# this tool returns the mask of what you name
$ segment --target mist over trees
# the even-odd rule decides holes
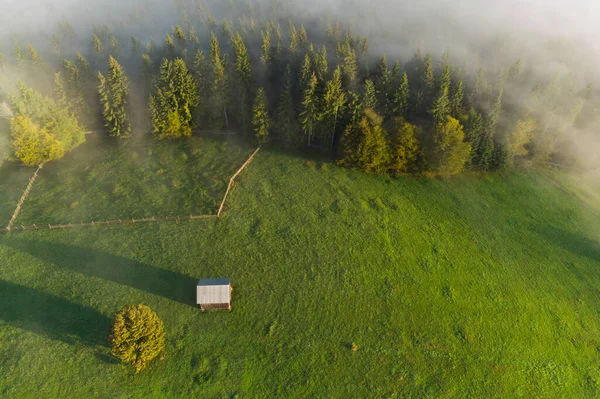
[[[407,24],[391,29],[385,24],[367,33],[351,15],[330,13],[316,6],[308,15],[297,12],[299,4],[280,1],[212,1],[180,0],[169,3],[135,2],[119,17],[107,18],[89,28],[64,18],[42,39],[24,34],[14,36],[0,51],[0,99],[9,109],[1,113],[7,122],[0,125],[0,156],[16,158],[31,166],[61,157],[85,140],[84,131],[131,139],[153,136],[158,139],[175,139],[208,130],[227,129],[260,143],[331,154],[342,165],[373,173],[451,175],[467,170],[491,171],[514,167],[555,163],[584,167],[599,162],[594,149],[599,141],[600,99],[596,76],[577,70],[577,57],[570,60],[572,68],[540,68],[533,57],[503,47],[499,35],[491,35],[478,50],[465,51],[466,42],[445,49],[421,47],[419,38],[431,34],[426,28]],[[458,27],[448,34],[461,39],[464,32]],[[356,13],[366,5],[355,4]],[[582,147],[589,147],[584,157]]]

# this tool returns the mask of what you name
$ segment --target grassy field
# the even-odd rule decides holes
[[[600,248],[598,244],[600,220],[576,199],[532,171],[480,177],[467,175],[449,180],[373,177],[325,163],[264,150],[239,178],[222,220],[102,227],[61,231],[18,232],[0,235],[0,396],[10,398],[79,398],[86,397],[327,398],[456,397],[493,398],[584,398],[600,396]],[[163,320],[169,337],[166,358],[139,375],[113,361],[105,338],[115,311],[132,302],[149,304]],[[196,279],[203,277],[232,277],[234,286],[233,312],[201,314],[193,305]],[[60,219],[70,214],[64,209],[70,198],[56,209],[40,199],[54,192],[68,193],[76,183],[73,179],[53,189],[47,179],[38,186],[38,199],[26,204],[24,215]],[[107,165],[103,170],[118,177]],[[590,202],[600,211],[600,202]]]
[[[17,219],[16,224],[73,223],[103,220],[163,216],[173,216],[214,214],[226,189],[228,180],[250,155],[252,148],[240,144],[234,139],[210,139],[197,137],[177,142],[153,141],[133,143],[127,142],[106,141],[90,136],[86,144],[69,155],[64,159],[48,165],[43,168],[23,210]]]

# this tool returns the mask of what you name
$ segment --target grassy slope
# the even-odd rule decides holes
[[[488,397],[591,397],[600,395],[599,351],[600,249],[597,242],[600,220],[546,180],[527,173],[480,178],[467,176],[448,181],[372,177],[317,162],[307,164],[299,158],[263,151],[241,177],[229,201],[224,220],[104,227],[81,230],[14,233],[0,237],[0,393],[5,397],[292,397]],[[112,316],[123,304],[148,303],[164,319],[169,338],[167,357],[137,377],[111,360],[104,338]],[[233,277],[234,291],[233,312],[201,314],[191,305],[197,277]],[[356,353],[349,349],[351,342],[361,346]]]
[[[226,188],[228,180],[251,153],[251,149],[237,144],[233,139],[216,140],[196,137],[178,142],[156,141],[136,143],[116,143],[112,141],[105,142],[91,136],[86,144],[69,155],[64,159],[46,166],[40,173],[40,177],[28,199],[28,203],[17,220],[17,224],[70,223],[115,219],[167,216],[214,214]]]

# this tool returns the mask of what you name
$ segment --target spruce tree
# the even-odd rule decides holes
[[[174,61],[163,59],[160,69],[160,73],[154,85],[154,92],[150,99],[150,108],[152,119],[153,131],[158,139],[175,138],[191,135],[191,127],[192,111],[194,107],[198,105],[198,99],[197,88],[193,77],[189,72],[183,60],[178,58]]]
[[[376,110],[378,107],[377,99],[377,95],[374,83],[371,80],[367,79],[364,86],[363,93],[362,105],[364,109],[369,109]]]
[[[393,103],[393,107],[392,111],[394,116],[406,118],[408,116],[410,95],[410,91],[407,72],[404,72],[400,83],[398,87],[394,96]]]
[[[251,96],[252,74],[252,70],[250,58],[245,44],[239,33],[236,33],[233,43],[235,52],[236,62],[235,73],[237,80],[239,104],[239,113],[241,117],[241,125],[243,130],[246,131],[249,111],[249,104]]]
[[[332,126],[330,150],[333,150],[337,123],[339,113],[343,111],[347,100],[342,85],[341,68],[338,66],[334,71],[331,78],[326,84],[323,96],[323,117],[330,121]]]
[[[417,106],[418,110],[421,111],[427,109],[431,103],[434,92],[435,83],[433,67],[432,58],[429,53],[423,61],[421,77],[421,86],[418,97]]]
[[[103,55],[104,53],[104,47],[102,42],[99,37],[94,34],[93,37],[93,52],[99,55]]]
[[[313,65],[319,81],[322,82],[325,80],[329,69],[328,64],[327,51],[325,46],[322,46],[321,50],[314,53]]]
[[[270,29],[261,30],[262,45],[261,46],[261,62],[266,71],[266,67],[270,64],[272,55],[271,56],[272,51],[271,42],[271,34]]]
[[[285,143],[294,144],[301,140],[297,139],[298,125],[295,109],[293,95],[293,84],[291,66],[287,64],[283,80],[283,86],[275,115],[275,129],[279,137],[283,139]]]
[[[109,58],[109,67],[105,77],[102,73],[98,72],[99,85],[98,87],[104,122],[111,136],[123,138],[127,138],[131,132],[131,128],[128,113],[128,105],[129,83],[123,69],[116,59],[111,56]]]
[[[254,102],[252,124],[254,128],[255,136],[260,144],[264,144],[268,139],[270,135],[271,121],[268,113],[267,98],[265,91],[261,88],[259,88]]]
[[[459,118],[463,115],[463,111],[464,103],[463,105],[464,97],[464,85],[462,80],[459,80],[455,88],[451,101],[451,107],[452,111],[451,113],[454,118]]]
[[[430,114],[432,115],[436,124],[443,123],[446,119],[446,117],[450,115],[451,111],[451,105],[449,97],[448,89],[445,87],[443,87],[440,92],[438,97],[433,104]]]
[[[391,107],[389,93],[391,92],[392,78],[392,74],[388,68],[386,55],[384,55],[380,62],[378,71],[377,75],[376,86],[377,100],[379,107],[379,111],[383,116],[388,115]]]
[[[228,104],[228,81],[227,77],[224,57],[222,56],[218,40],[214,33],[211,33],[210,56],[212,67],[212,79],[213,77],[212,87],[213,101],[217,109],[223,112],[225,128],[229,128],[228,116],[227,112]]]
[[[314,133],[314,129],[319,119],[318,104],[318,99],[316,91],[317,85],[317,78],[315,73],[313,72],[306,88],[303,94],[302,104],[300,115],[300,122],[305,135],[307,136],[307,146],[310,147],[312,138]]]

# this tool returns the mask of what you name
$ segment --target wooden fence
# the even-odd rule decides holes
[[[4,228],[0,228],[0,232],[38,230],[68,229],[80,227],[89,227],[106,225],[129,224],[169,221],[186,221],[204,219],[216,219],[220,217],[224,208],[225,201],[234,184],[235,180],[238,176],[252,161],[261,148],[259,146],[248,159],[237,171],[230,179],[226,192],[219,206],[217,214],[205,215],[198,215],[153,217],[133,219],[121,219],[87,222],[59,224],[35,224],[26,226],[24,225],[13,225],[20,208],[28,194],[39,171],[43,165],[41,165],[30,180],[29,184],[20,200],[8,226]]]
[[[38,173],[43,166],[43,164],[41,164],[30,179],[28,184],[19,201],[18,202],[14,212],[8,224],[4,230],[9,231],[11,230],[12,226],[18,215],[22,206],[30,191],[38,175]]]

